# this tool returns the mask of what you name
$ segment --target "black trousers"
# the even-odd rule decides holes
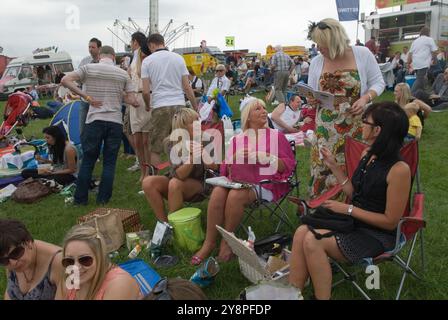
[[[57,183],[65,186],[70,184],[76,181],[76,177],[70,174],[63,174],[43,175],[39,175],[37,169],[24,169],[21,174],[24,179],[33,178],[35,179],[40,178],[51,180],[55,180]]]

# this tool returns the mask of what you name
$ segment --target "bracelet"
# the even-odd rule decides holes
[[[89,96],[88,96],[84,99],[88,102],[89,102],[93,99]]]
[[[348,177],[344,182],[340,184],[343,188],[350,180]]]
[[[373,102],[373,99],[371,94],[370,93],[369,91],[367,94],[369,98],[369,103]]]

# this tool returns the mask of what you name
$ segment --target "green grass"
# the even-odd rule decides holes
[[[419,282],[410,277],[406,280],[402,298],[424,300],[432,299],[448,299],[448,291],[446,287],[448,280],[447,270],[448,258],[442,253],[446,251],[448,222],[445,215],[448,210],[448,200],[446,196],[446,180],[448,170],[442,159],[448,159],[448,153],[445,143],[448,124],[448,113],[433,114],[426,125],[421,148],[421,169],[423,189],[426,195],[426,217],[428,224],[425,234],[425,244],[427,263],[427,269],[425,273],[425,282]],[[77,218],[95,209],[93,194],[90,194],[91,205],[87,207],[65,207],[63,196],[53,195],[34,205],[22,205],[9,201],[0,205],[0,217],[16,218],[24,221],[35,238],[60,245],[67,230],[76,223]],[[155,219],[145,199],[137,194],[140,189],[137,183],[139,173],[130,173],[125,169],[132,165],[133,161],[120,159],[117,164],[114,194],[109,207],[124,208],[132,208],[138,210],[146,229],[153,230],[155,226]],[[221,265],[221,270],[214,285],[204,291],[210,299],[235,299],[243,289],[251,284],[240,273],[237,259],[230,263]],[[389,264],[380,265],[382,279],[380,291],[370,292],[375,299],[393,299],[401,276],[396,267]],[[170,247],[168,253],[178,255],[182,260],[175,268],[157,270],[162,276],[189,278],[196,269],[188,264],[192,253],[184,252]],[[298,151],[298,170],[302,184],[300,189],[301,195],[306,195],[306,185],[309,179],[309,153],[306,148]],[[360,295],[347,284],[343,284],[334,290],[334,299],[361,299]],[[24,131],[27,137],[33,136],[40,137],[42,128],[48,124],[49,120],[32,121]],[[258,238],[268,235],[272,225],[262,218],[253,225]],[[238,97],[231,97],[230,103],[235,112],[235,118],[239,118]],[[4,268],[0,268],[0,292],[4,292],[6,284]],[[203,222],[205,221],[207,201],[197,206],[203,210]],[[288,204],[288,209],[293,220],[298,223],[293,207]],[[387,93],[380,98],[385,101],[392,99],[391,93]],[[123,261],[127,250],[122,250],[119,260]],[[0,102],[0,113],[3,113],[4,102]],[[414,263],[415,269],[420,270],[419,263]],[[102,166],[98,165],[96,171],[97,176]],[[305,293],[306,297],[311,293],[309,289]],[[142,256],[149,262],[147,255]]]

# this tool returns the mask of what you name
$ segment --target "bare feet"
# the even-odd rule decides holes
[[[221,243],[218,258],[218,262],[225,262],[223,263],[229,262],[235,258],[235,256],[232,251],[231,249],[225,240],[222,240]]]

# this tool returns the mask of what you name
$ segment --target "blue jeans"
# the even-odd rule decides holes
[[[96,121],[86,125],[81,138],[83,154],[83,158],[78,176],[77,186],[75,194],[75,204],[86,205],[88,202],[88,193],[90,186],[93,171],[97,160],[103,146],[103,169],[97,197],[97,204],[107,204],[112,196],[113,185],[117,158],[121,143],[122,125],[117,123],[102,121]]]
[[[83,132],[86,125],[86,120],[90,105],[87,102],[81,101],[79,111],[79,131],[81,136]]]

